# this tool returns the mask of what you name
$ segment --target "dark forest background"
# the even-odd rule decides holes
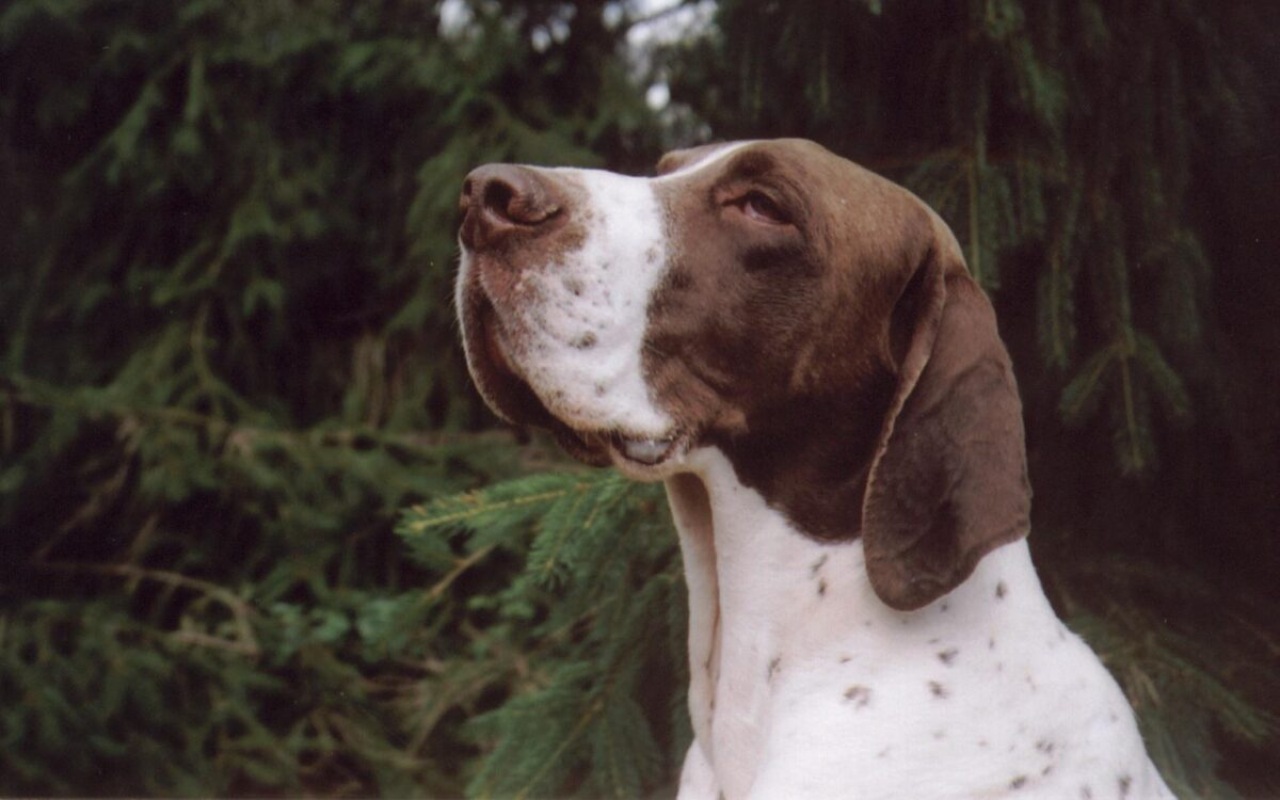
[[[1185,797],[1280,797],[1280,268],[1280,6],[1270,0],[816,0],[793,3],[722,0],[663,10],[646,3],[591,0],[6,0],[0,10],[0,795],[668,796],[689,735],[684,713],[684,588],[661,491],[569,465],[537,432],[501,430],[468,385],[451,311],[457,190],[470,167],[493,160],[597,166],[644,174],[666,148],[737,137],[807,136],[911,187],[944,213],[995,303],[1024,394],[1035,496],[1032,545],[1054,603],[1121,679],[1168,780]]]

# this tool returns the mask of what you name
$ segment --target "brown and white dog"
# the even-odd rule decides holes
[[[912,798],[971,797],[1136,798],[1172,796],[1151,763],[1123,693],[1091,650],[1059,622],[1043,594],[1026,546],[1029,498],[1019,398],[990,304],[966,271],[960,249],[946,225],[914,195],[809,142],[786,140],[701,147],[666,155],[652,180],[595,171],[490,164],[471,173],[463,189],[462,259],[456,294],[470,370],[487,403],[509,421],[547,427],[574,456],[642,480],[664,479],[680,537],[690,601],[690,710],[695,738],[681,775],[681,798]]]

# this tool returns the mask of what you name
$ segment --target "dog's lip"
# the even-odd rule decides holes
[[[628,436],[615,431],[609,438],[610,445],[626,459],[644,466],[656,466],[672,456],[679,440],[678,436],[648,437],[638,437]]]
[[[616,430],[596,439],[605,445],[615,466],[624,472],[639,477],[645,477],[662,471],[664,467],[680,461],[690,448],[691,436],[686,432],[677,430],[657,436],[633,434]]]

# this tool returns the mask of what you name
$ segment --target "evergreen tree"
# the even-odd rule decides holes
[[[656,139],[650,113],[614,51],[624,31],[602,25],[598,4],[586,3],[544,42],[530,35],[574,9],[566,3],[528,12],[476,2],[465,24],[446,24],[441,3],[424,0],[285,0],[266,3],[15,0],[0,7],[0,164],[7,189],[0,208],[0,532],[5,568],[0,588],[0,794],[460,794],[476,747],[459,723],[480,703],[497,703],[516,676],[518,653],[469,661],[474,631],[451,593],[453,581],[410,563],[391,531],[394,513],[412,502],[525,471],[508,438],[476,431],[482,412],[462,365],[450,303],[458,186],[471,166],[495,159],[587,164],[653,158]],[[483,586],[500,586],[511,570],[498,564]]]

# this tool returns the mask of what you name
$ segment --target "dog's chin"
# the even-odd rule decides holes
[[[616,431],[577,431],[556,419],[550,428],[557,441],[568,454],[588,465],[600,467],[612,465],[626,477],[641,481],[661,480],[678,471],[689,450],[688,437],[680,434],[657,438],[633,436]]]
[[[677,471],[689,450],[692,436],[677,430],[656,435],[635,433],[622,426],[602,426],[597,422],[575,424],[573,410],[557,409],[541,397],[518,371],[507,354],[492,318],[492,305],[486,302],[479,305],[477,317],[479,323],[472,335],[473,346],[468,353],[471,371],[485,401],[501,417],[514,424],[544,428],[550,431],[560,446],[572,457],[590,466],[603,467],[612,465],[629,478],[645,481],[660,480]]]
[[[656,436],[633,434],[619,428],[604,429],[576,427],[568,423],[550,409],[526,382],[500,362],[488,361],[473,366],[473,374],[478,372],[476,383],[490,390],[481,392],[486,401],[498,415],[514,424],[538,427],[549,430],[563,450],[576,460],[594,467],[613,466],[630,479],[645,481],[661,480],[678,470],[690,448],[692,436],[678,432]]]
[[[680,470],[690,447],[690,438],[686,435],[677,433],[658,438],[634,437],[615,432],[608,435],[608,452],[613,465],[624,475],[635,480],[648,481],[663,479]]]

